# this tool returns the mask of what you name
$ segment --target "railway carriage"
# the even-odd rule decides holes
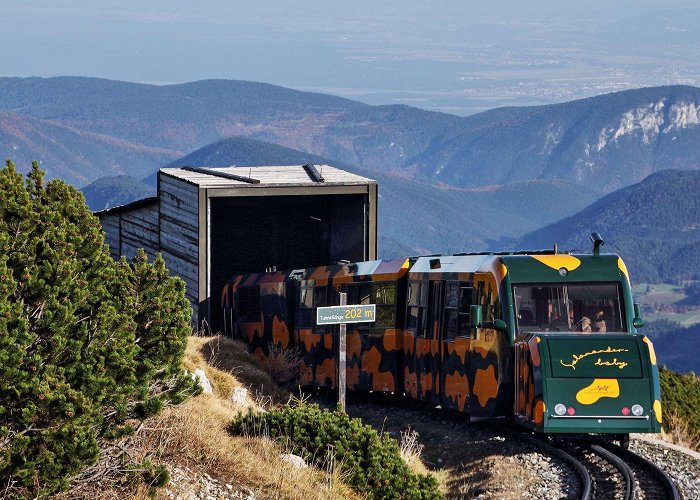
[[[348,304],[376,304],[376,322],[347,324],[347,389],[398,394],[479,417],[508,416],[520,425],[543,433],[601,433],[660,432],[661,421],[660,386],[652,342],[636,330],[643,325],[638,307],[633,304],[627,268],[616,254],[591,254],[532,252],[464,254],[340,264],[292,271],[236,276],[223,288],[222,301],[226,334],[244,338],[262,360],[272,349],[296,349],[300,356],[301,385],[332,388],[337,386],[338,325],[316,326],[316,307],[339,305],[339,292],[348,293]]]

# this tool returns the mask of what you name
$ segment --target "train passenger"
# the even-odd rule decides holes
[[[592,332],[591,321],[588,317],[584,316],[581,320],[581,331],[585,333],[590,333]]]
[[[604,317],[604,312],[600,309],[594,316],[595,321],[594,322],[594,326],[597,332],[598,332],[602,333],[607,332],[607,328],[606,323]]]

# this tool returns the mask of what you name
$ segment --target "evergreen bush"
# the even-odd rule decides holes
[[[675,416],[684,422],[692,439],[700,442],[700,379],[694,373],[682,374],[661,367],[659,371],[662,397],[662,408],[664,419],[664,428],[668,431],[672,431],[669,427],[670,421],[668,417]]]
[[[180,399],[193,390],[192,382],[178,371],[189,329],[190,306],[185,299],[181,281],[168,277],[161,259],[149,265],[142,253],[132,263],[116,262],[110,257],[98,219],[89,211],[80,192],[57,179],[44,185],[43,173],[35,162],[25,182],[10,160],[0,172],[0,361],[0,479],[4,492],[18,496],[42,495],[67,487],[69,477],[97,459],[100,439],[118,431],[126,418],[158,410],[164,401]]]
[[[334,461],[347,476],[347,483],[362,496],[379,499],[427,499],[442,498],[437,481],[433,476],[415,474],[402,459],[397,442],[387,435],[380,435],[372,428],[340,411],[321,410],[317,405],[303,403],[295,406],[286,406],[261,414],[253,413],[250,409],[247,414],[241,415],[230,424],[229,431],[236,435],[268,435],[274,439],[288,439],[293,452],[318,467],[324,467],[330,452]]]

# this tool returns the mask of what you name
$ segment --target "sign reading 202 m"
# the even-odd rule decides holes
[[[347,323],[370,322],[374,322],[376,318],[376,307],[373,303],[369,305],[347,305],[343,306],[317,307],[317,325],[338,324]]]

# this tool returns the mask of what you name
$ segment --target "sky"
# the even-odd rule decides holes
[[[592,0],[586,1],[512,0],[474,1],[441,0],[429,2],[403,0],[335,2],[314,0],[249,2],[214,0],[189,1],[175,0],[73,0],[0,0],[0,76],[43,76],[76,75],[161,84],[217,78],[261,81],[300,89],[327,92],[375,104],[405,104],[464,115],[503,105],[547,104],[628,88],[679,83],[700,85],[700,4],[695,0]]]

